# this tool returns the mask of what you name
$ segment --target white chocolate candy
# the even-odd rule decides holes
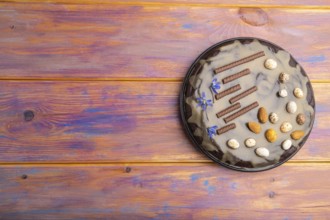
[[[287,97],[288,93],[287,94],[287,90],[283,89],[281,89],[278,94],[279,94],[280,97]]]
[[[275,60],[271,59],[267,59],[266,61],[265,59],[264,65],[267,69],[272,70],[276,68],[277,66],[277,62]]]
[[[277,114],[272,112],[271,114],[270,112],[269,118],[270,122],[274,124],[279,120],[279,118]]]
[[[282,148],[283,150],[287,150],[291,148],[292,144],[292,141],[288,139],[288,140],[283,141],[282,144]]]
[[[227,144],[230,148],[235,149],[239,148],[239,142],[235,139],[232,139],[228,140]]]
[[[302,98],[304,94],[303,95],[303,91],[299,88],[295,88],[293,92],[294,96],[297,98]]]
[[[258,156],[263,157],[268,157],[269,155],[269,150],[268,149],[263,147],[260,147],[255,150],[257,151],[255,151]]]
[[[283,122],[280,127],[281,132],[285,133],[291,131],[292,129],[292,125],[288,122]]]
[[[292,114],[296,112],[297,110],[297,104],[293,101],[291,101],[287,103],[286,108],[286,109],[288,113],[292,113]]]
[[[289,81],[290,77],[289,74],[282,72],[279,76],[279,81],[282,83],[287,83],[285,82]]]
[[[256,140],[252,138],[249,138],[245,140],[245,144],[247,148],[248,146],[250,148],[256,146]]]

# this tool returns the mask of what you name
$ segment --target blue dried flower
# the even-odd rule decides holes
[[[213,106],[212,101],[213,100],[207,100],[204,92],[202,92],[202,97],[198,98],[197,97],[197,102],[198,102],[197,106],[201,106],[204,111],[206,110],[207,106]]]
[[[207,128],[208,135],[212,140],[213,136],[217,135],[216,134],[216,130],[219,128],[217,126],[214,126]]]
[[[220,84],[221,83],[217,81],[217,78],[214,78],[212,81],[211,88],[213,92],[217,94],[218,93],[217,90],[219,90],[221,88]]]

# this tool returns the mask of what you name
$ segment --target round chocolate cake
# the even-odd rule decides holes
[[[235,38],[217,44],[206,50],[192,65],[185,79],[180,99],[181,112],[184,126],[195,145],[214,161],[233,169],[243,171],[260,171],[275,167],[290,159],[303,145],[311,132],[315,115],[315,107],[314,96],[310,82],[306,74],[302,68],[290,54],[281,48],[269,42],[260,39],[250,38]]]

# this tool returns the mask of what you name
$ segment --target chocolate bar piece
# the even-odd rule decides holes
[[[248,69],[244,69],[244,70],[237,73],[224,78],[222,81],[223,81],[223,84],[225,84],[232,81],[244,76],[249,74],[252,72]]]
[[[229,102],[232,104],[243,98],[256,91],[257,91],[257,87],[255,86],[254,86],[249,89],[229,99]]]
[[[236,127],[235,123],[232,123],[230,124],[218,129],[217,132],[218,135],[222,134],[226,132],[235,128],[236,128]]]
[[[217,113],[216,116],[219,118],[235,110],[240,108],[241,107],[240,103],[235,103],[235,104]]]
[[[237,61],[235,61],[224,66],[218,68],[214,70],[215,74],[219,73],[232,68],[240,65],[251,61],[255,59],[259,58],[266,55],[265,54],[263,51],[261,51],[257,53],[244,58]]]
[[[228,116],[223,120],[227,123],[242,115],[259,106],[258,102],[257,101],[253,103],[232,114]]]
[[[233,93],[241,89],[241,86],[238,84],[225,90],[215,95],[216,100],[217,100],[223,97]]]

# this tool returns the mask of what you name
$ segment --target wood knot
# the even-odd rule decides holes
[[[275,196],[275,192],[271,191],[271,193],[270,191],[268,195],[269,197],[270,198],[274,198]]]
[[[240,8],[238,12],[239,16],[240,16],[241,20],[250,25],[255,26],[262,26],[268,23],[269,19],[267,13],[263,10],[260,8]]]
[[[25,110],[23,114],[24,116],[24,120],[27,121],[32,121],[34,117],[34,112],[30,110],[26,110],[26,112]]]
[[[27,179],[29,177],[25,174],[24,174],[20,177],[23,179]]]
[[[130,173],[132,169],[130,167],[126,167],[125,171],[126,173]]]

